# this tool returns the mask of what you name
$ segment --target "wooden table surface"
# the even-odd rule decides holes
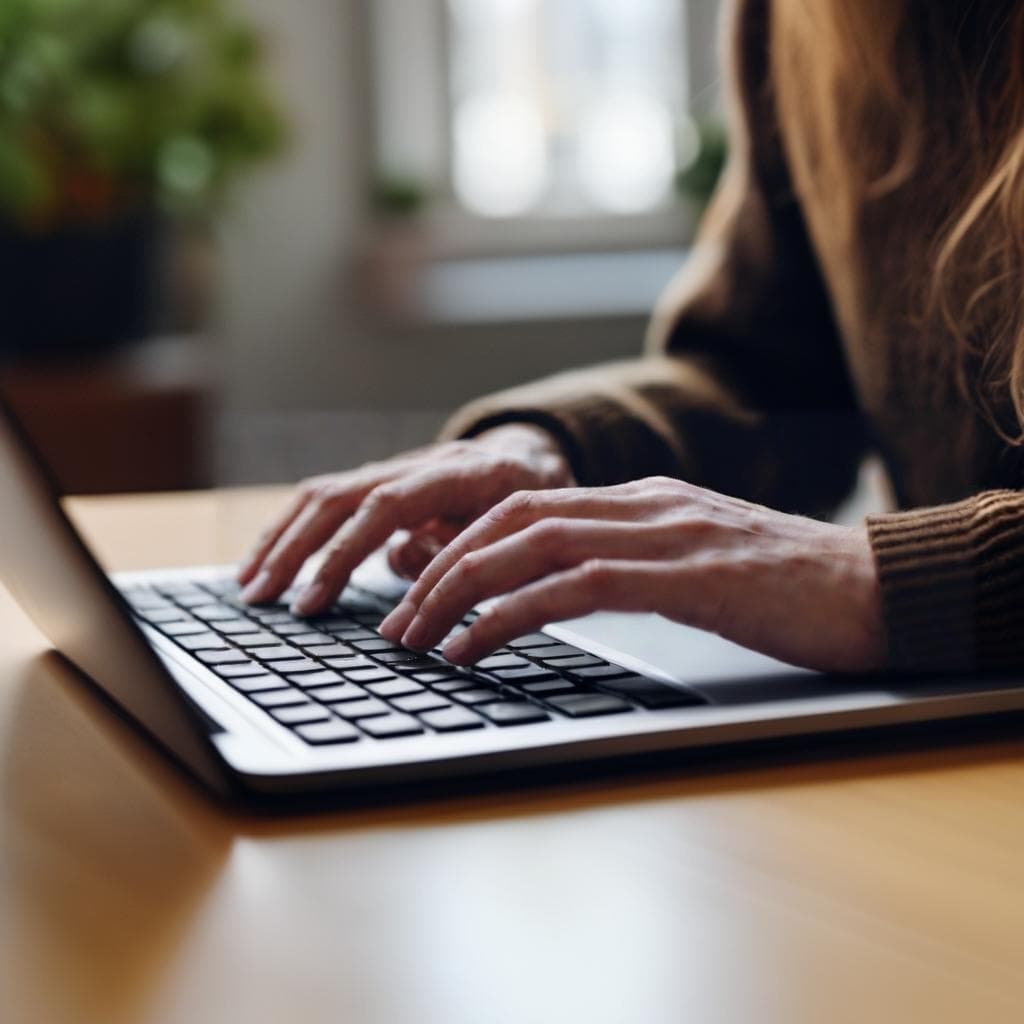
[[[1024,1019],[1024,743],[1012,732],[962,743],[898,744],[834,758],[740,756],[722,763],[273,820],[226,811],[212,802],[102,705],[48,649],[5,593],[0,593],[0,1018],[7,1024],[158,1022],[376,1022],[395,1024],[749,1022],[1018,1022]],[[268,491],[87,500],[75,512],[111,569],[234,559],[283,495]]]

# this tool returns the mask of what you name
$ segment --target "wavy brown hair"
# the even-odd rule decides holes
[[[792,177],[798,194],[814,193],[833,181],[845,183],[831,198],[845,201],[834,226],[840,245],[850,241],[862,206],[927,177],[935,151],[942,156],[936,172],[958,183],[954,194],[946,196],[931,250],[930,283],[920,315],[939,322],[956,344],[958,382],[965,397],[978,405],[1006,441],[1024,445],[1024,0],[774,0],[783,10],[774,20],[772,78],[783,109],[800,112],[786,128]]]

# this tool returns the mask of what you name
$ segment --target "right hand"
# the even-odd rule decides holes
[[[308,616],[326,610],[342,591],[355,568],[399,530],[408,530],[411,536],[388,552],[392,570],[414,579],[436,554],[470,523],[515,491],[576,486],[566,457],[550,432],[528,424],[508,424],[483,433],[473,439],[437,444],[348,472],[314,477],[304,482],[283,515],[265,532],[238,572],[243,601],[258,603],[277,599],[291,584],[308,558],[327,545],[327,552],[313,582],[294,600],[293,611]]]

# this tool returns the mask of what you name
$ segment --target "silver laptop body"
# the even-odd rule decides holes
[[[609,662],[696,697],[700,703],[657,709],[637,705],[627,712],[575,719],[552,713],[542,721],[510,726],[487,721],[468,731],[440,732],[427,728],[414,735],[375,738],[360,731],[358,741],[313,744],[134,612],[122,594],[218,583],[231,576],[231,566],[105,575],[62,509],[58,493],[15,419],[0,405],[0,520],[3,524],[0,578],[53,645],[161,745],[215,793],[252,798],[412,783],[735,742],[987,714],[1024,709],[1024,689],[1016,679],[922,679],[828,677],[796,669],[746,651],[714,636],[674,625],[653,616],[598,615],[545,630],[553,640],[571,643]],[[361,588],[379,593],[383,610],[395,586],[379,565],[367,564],[356,579]]]

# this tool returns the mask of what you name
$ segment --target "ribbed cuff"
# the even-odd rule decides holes
[[[878,569],[891,664],[895,668],[911,671],[962,671],[977,667],[977,566],[974,554],[974,533],[978,518],[977,498],[950,505],[867,517],[867,526]]]

